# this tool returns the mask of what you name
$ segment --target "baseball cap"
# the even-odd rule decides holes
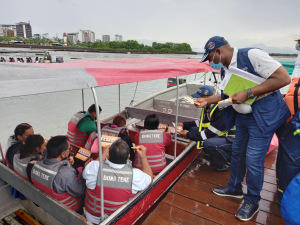
[[[209,86],[205,86],[207,85],[200,87],[198,91],[195,93],[191,95],[191,97],[196,98],[198,98],[204,96],[209,96],[213,95],[213,89]]]
[[[205,45],[204,50],[204,54],[200,62],[200,63],[206,61],[209,54],[214,50],[228,43],[225,39],[224,37],[216,36],[214,36],[209,39]]]

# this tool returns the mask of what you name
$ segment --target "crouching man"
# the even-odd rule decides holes
[[[127,201],[136,195],[138,191],[141,191],[145,189],[151,184],[152,180],[153,174],[146,157],[146,149],[144,146],[140,146],[136,153],[139,154],[142,161],[142,170],[133,168],[129,159],[130,155],[130,151],[128,145],[121,139],[117,139],[109,148],[104,148],[102,155],[104,161],[100,162],[103,164],[104,211],[105,214],[109,215],[128,202]],[[87,219],[94,224],[99,224],[100,222],[101,211],[100,196],[100,178],[98,173],[99,169],[99,160],[96,160],[89,163],[85,168],[83,174],[83,178],[86,179],[86,184],[87,188],[85,202],[85,214]]]
[[[74,163],[74,160],[68,158],[70,151],[70,144],[68,138],[65,136],[56,136],[51,138],[47,144],[48,157],[43,160],[36,162],[31,171],[31,179],[34,185],[48,194],[69,208],[80,214],[83,214],[82,203],[81,196],[85,193],[85,180],[77,177],[76,170],[71,166],[70,162]]]

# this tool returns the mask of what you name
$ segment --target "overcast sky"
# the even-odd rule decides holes
[[[123,34],[123,40],[134,39],[148,44],[153,41],[164,42],[189,43],[194,50],[202,50],[208,38],[215,35],[224,36],[232,46],[243,47],[252,46],[256,44],[263,44],[270,47],[287,48],[295,49],[295,43],[292,39],[296,36],[300,37],[300,0],[205,0],[105,0],[55,0],[51,1],[31,0],[0,0],[1,9],[0,18],[0,24],[12,24],[22,21],[30,21],[33,33],[49,33],[50,37],[55,36],[62,38],[63,32],[76,32],[80,29],[93,30],[96,35],[96,39],[102,39],[102,34],[109,34],[113,40],[115,34]]]

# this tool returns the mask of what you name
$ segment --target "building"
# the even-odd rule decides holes
[[[35,34],[34,33],[33,38],[36,38],[41,39],[41,35],[39,34]]]
[[[46,34],[42,34],[42,38],[46,39],[46,40],[50,38],[49,33],[44,33]]]
[[[102,35],[102,41],[105,42],[110,42],[110,35]]]
[[[101,42],[101,39],[96,39],[96,42]]]
[[[67,33],[67,38],[69,42],[73,44],[77,44],[78,38],[78,33]]]
[[[63,37],[64,46],[67,46],[67,34],[65,33],[64,32]]]
[[[13,36],[16,36],[16,25],[4,24],[0,24],[0,28],[5,28],[7,30],[12,30],[14,32]],[[9,32],[10,34],[12,33],[10,32]]]
[[[0,36],[6,36],[6,32],[5,34],[6,29],[4,28],[0,28]]]
[[[94,43],[95,41],[95,33],[93,31],[87,30],[79,30],[78,35],[78,41],[82,43],[87,43],[89,42]]]
[[[14,37],[14,32],[15,34],[14,30],[6,29],[5,32],[7,37]]]
[[[122,42],[122,35],[120,35],[116,34],[115,37],[115,41],[120,42]]]
[[[30,38],[28,39],[32,38],[32,31],[30,23],[22,22],[16,24],[16,35],[17,37],[26,38]]]

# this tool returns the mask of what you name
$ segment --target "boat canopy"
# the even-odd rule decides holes
[[[34,63],[30,64],[24,63],[12,63],[10,62],[0,63],[0,98],[6,98],[10,97],[55,92],[88,88],[121,84],[145,81],[181,76],[204,72],[220,72],[211,68],[207,62],[199,64],[199,60],[191,59],[165,58],[151,57],[149,58],[127,58],[111,60],[85,60],[60,63]]]
[[[293,71],[295,67],[295,61],[279,61],[284,67],[287,71],[289,74],[290,75],[292,75]]]

